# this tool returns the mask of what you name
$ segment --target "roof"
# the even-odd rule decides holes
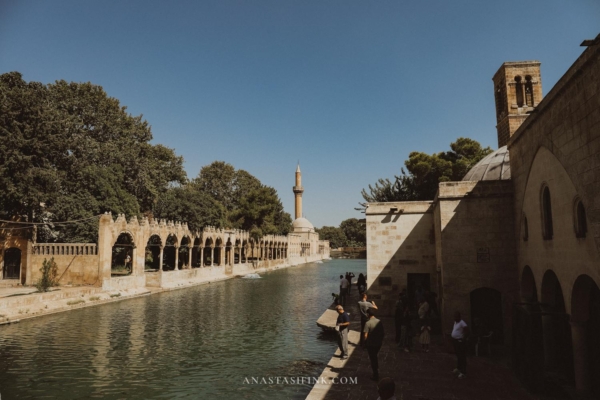
[[[504,146],[485,157],[481,160],[463,177],[462,181],[479,181],[502,180],[507,180],[511,179],[509,156],[509,152],[506,145]]]
[[[305,218],[302,217],[295,220],[294,220],[292,224],[293,232],[314,232],[314,228],[312,224]]]

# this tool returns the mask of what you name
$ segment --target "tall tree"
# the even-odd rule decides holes
[[[315,230],[319,235],[320,240],[328,240],[330,243],[330,248],[334,249],[342,247],[346,247],[347,241],[346,236],[341,228],[337,227],[328,226],[324,226],[321,228],[316,228]]]
[[[440,182],[461,180],[468,171],[478,162],[493,151],[490,147],[483,148],[478,142],[467,138],[459,138],[450,145],[451,150],[430,155],[422,152],[410,152],[408,160],[404,161],[408,173],[402,169],[400,175],[396,176],[394,182],[387,179],[381,179],[373,186],[369,185],[368,190],[363,189],[361,194],[366,203],[359,203],[361,207],[356,209],[364,209],[367,202],[409,201],[418,200],[432,200],[435,196]]]
[[[117,99],[109,97],[100,86],[89,83],[70,83],[62,81],[46,85],[36,82],[25,82],[18,72],[0,75],[0,183],[7,189],[0,193],[0,208],[4,218],[18,218],[48,223],[38,230],[38,239],[52,241],[95,241],[97,234],[97,224],[91,219],[72,225],[54,225],[55,221],[85,219],[107,211],[137,215],[151,211],[158,198],[173,184],[183,184],[186,180],[182,158],[164,146],[149,144],[152,137],[150,126],[139,116],[131,116]]]

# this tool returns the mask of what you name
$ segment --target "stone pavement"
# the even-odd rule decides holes
[[[479,357],[469,356],[466,379],[459,380],[452,371],[456,366],[456,356],[450,353],[441,335],[433,335],[429,353],[423,352],[416,337],[414,341],[413,353],[406,353],[397,348],[395,341],[395,330],[392,318],[382,318],[386,334],[384,344],[379,354],[380,377],[392,377],[396,383],[396,395],[398,399],[409,400],[451,400],[516,399],[530,400],[544,398],[530,394],[518,381],[510,369],[499,358]],[[372,381],[370,363],[366,350],[358,346],[358,331],[360,327],[360,319],[356,305],[358,294],[353,286],[353,295],[344,309],[351,312],[350,357],[345,361],[340,359],[338,349],[321,376],[329,381],[335,376],[340,383],[344,378],[357,380],[357,384],[316,384],[307,398],[311,400],[324,399],[331,400],[346,399],[351,400],[378,399],[376,382]]]

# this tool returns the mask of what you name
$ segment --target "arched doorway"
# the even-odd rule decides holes
[[[194,241],[192,249],[191,248],[192,254],[192,260],[191,264],[192,268],[197,268],[201,266],[200,253],[200,248],[201,242],[200,238],[195,238]]]
[[[537,290],[533,273],[529,266],[525,266],[522,273],[521,283],[520,287],[520,291],[521,299],[526,303],[537,303],[538,299]]]
[[[563,294],[559,281],[556,275],[552,270],[547,270],[542,279],[541,294],[542,322],[543,332],[544,358],[544,368],[547,376],[556,381],[561,381],[572,384],[573,376],[573,359],[571,335],[571,330],[569,322],[569,316],[566,312]]]
[[[163,252],[163,271],[170,271],[175,270],[176,254],[177,245],[178,241],[176,235],[170,234],[167,238]]]
[[[206,238],[204,247],[203,256],[202,266],[211,266],[213,265],[214,257],[214,243],[211,237],[207,238]]]
[[[118,237],[112,249],[111,270],[111,276],[123,276],[132,275],[133,267],[135,245],[132,236],[127,232],[122,232]]]
[[[576,389],[593,393],[595,398],[600,398],[600,344],[598,340],[600,336],[600,290],[592,278],[586,275],[581,275],[576,280],[573,288],[572,299],[571,326],[573,349],[574,372]]]
[[[181,241],[180,246],[178,250],[179,254],[178,255],[178,268],[181,269],[189,268],[190,258],[191,245],[191,241],[189,237],[184,236]]]
[[[162,242],[159,236],[155,234],[150,237],[148,241],[147,245],[145,249],[145,271],[152,272],[160,270],[160,255],[162,244]]]
[[[501,293],[495,289],[484,287],[473,290],[470,294],[471,318],[471,322],[473,326],[473,332],[479,332],[487,334],[494,332],[490,338],[491,343],[498,344],[503,344],[504,340],[504,330]]]
[[[215,245],[214,251],[214,255],[212,265],[214,265],[221,266],[222,264],[223,243],[221,239],[222,238],[217,238]]]
[[[21,263],[21,250],[17,248],[7,248],[4,253],[4,264],[3,279],[20,279]]]

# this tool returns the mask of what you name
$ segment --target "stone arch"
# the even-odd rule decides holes
[[[22,257],[20,248],[11,247],[4,250],[4,258],[3,279],[20,279],[21,271],[21,261]]]
[[[167,236],[164,247],[163,252],[163,271],[171,271],[176,269],[177,248],[179,242],[177,236],[172,233]]]
[[[195,237],[192,248],[192,256],[191,267],[193,268],[197,268],[201,266],[202,257],[201,256],[201,251],[200,247],[202,242],[200,237]]]
[[[162,247],[162,240],[158,234],[152,234],[148,240],[145,250],[145,271],[151,272],[159,270],[161,265],[160,262],[160,258]]]
[[[537,286],[536,286],[534,274],[529,266],[524,266],[521,276],[520,292],[521,298],[524,302],[531,303],[537,303],[538,301]]]
[[[600,336],[600,290],[594,280],[587,275],[579,275],[574,284],[571,299],[571,321],[572,339],[574,355],[573,359],[576,389],[593,393],[595,397],[600,397],[600,344],[597,340]]]
[[[559,375],[572,382],[573,374],[573,359],[571,335],[571,331],[569,323],[569,317],[566,313],[565,303],[563,293],[559,279],[553,270],[549,269],[545,273],[542,280],[541,291],[542,321],[544,352],[544,360],[545,370],[552,375]]]
[[[126,276],[132,274],[135,257],[135,245],[133,235],[127,231],[123,231],[118,236],[112,248],[111,263],[111,276]]]
[[[502,308],[502,295],[498,290],[487,287],[482,287],[471,291],[470,296],[471,320],[474,332],[480,332],[483,334],[493,332],[491,339],[492,343],[502,344],[504,341],[504,328]]]
[[[179,269],[185,269],[190,268],[191,260],[191,252],[192,248],[191,244],[192,244],[190,237],[186,235],[184,235],[181,240],[179,244],[178,253],[178,260],[177,264]]]

